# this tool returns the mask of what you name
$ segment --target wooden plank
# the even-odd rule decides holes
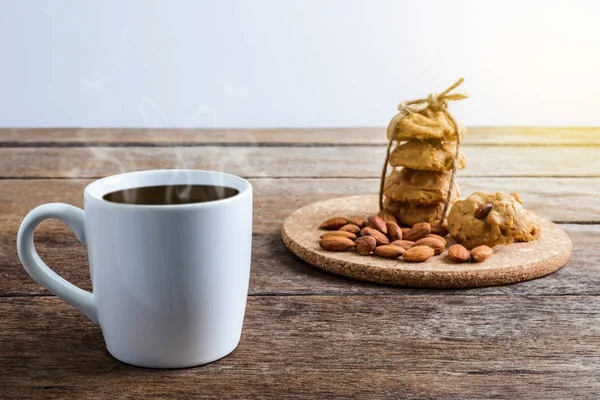
[[[480,296],[507,294],[537,295],[558,294],[600,294],[600,225],[560,225],[569,234],[574,246],[573,254],[570,261],[564,268],[545,278],[508,286],[463,290],[446,290],[442,291],[385,286],[359,282],[334,275],[312,267],[293,255],[284,245],[279,234],[275,233],[254,235],[249,295],[332,294],[450,295],[465,294]],[[92,290],[89,273],[86,248],[69,232],[61,226],[57,226],[52,232],[36,234],[36,247],[42,259],[64,278],[86,290]],[[0,296],[47,295],[46,291],[29,277],[18,261],[14,236],[1,235],[0,240]]]
[[[106,129],[90,128],[66,128],[0,129],[0,146],[58,146],[81,145],[167,145],[171,144],[190,145],[202,145],[214,143],[228,144],[263,145],[283,144],[290,145],[320,145],[325,144],[348,145],[380,145],[385,143],[385,127],[368,128],[307,128],[247,129],[133,129],[115,128]],[[577,145],[600,145],[600,127],[469,127],[465,145]]]
[[[385,151],[383,147],[352,146],[348,147],[320,147],[309,149],[298,147],[225,147],[207,146],[202,148],[192,147],[175,147],[157,148],[139,147],[123,148],[101,147],[79,148],[0,148],[0,178],[95,178],[130,171],[169,168],[185,168],[223,171],[246,177],[330,177],[375,178],[380,176]],[[467,168],[459,173],[461,177],[486,176],[552,176],[559,177],[600,176],[600,160],[596,147],[471,147],[463,149],[467,159]]]
[[[462,399],[500,398],[553,399],[595,398],[599,390],[600,356],[600,304],[595,296],[496,296],[484,298],[469,296],[308,296],[274,297],[249,297],[241,344],[231,355],[217,362],[201,367],[167,371],[140,369],[117,362],[105,351],[101,330],[57,298],[0,298],[0,366],[0,384],[4,398],[62,398],[93,399],[158,398],[290,399],[303,398],[422,399],[429,398]]]
[[[253,261],[250,292],[256,294],[348,293],[393,294],[420,294],[433,292],[380,286],[347,280],[312,268],[289,253],[281,241],[280,230],[284,219],[297,208],[315,201],[347,195],[376,192],[378,180],[370,179],[323,180],[303,179],[259,179],[251,181],[255,189],[254,238]],[[21,220],[31,208],[46,202],[65,202],[82,207],[82,192],[88,180],[0,180],[0,277],[0,295],[39,294],[47,293],[30,279],[20,265],[16,253],[16,233]],[[583,188],[600,187],[600,179],[512,178],[498,178],[490,179],[473,178],[460,180],[465,194],[476,189],[494,191],[519,191],[527,207],[548,218],[565,221],[600,221],[600,205],[597,201],[598,192],[584,192]],[[507,287],[478,289],[468,292],[476,295],[511,293],[536,294],[561,293],[596,294],[600,289],[600,225],[563,225],[575,244],[573,256],[569,265],[550,277]],[[85,247],[79,244],[66,225],[55,221],[46,221],[38,229],[36,236],[37,248],[43,259],[61,275],[86,289],[91,289]]]
[[[495,192],[519,192],[526,207],[546,218],[558,222],[581,222],[600,221],[600,178],[465,178],[459,177],[458,181],[463,197],[476,191]],[[278,230],[280,225],[287,216],[298,208],[316,201],[351,195],[377,194],[379,189],[379,179],[253,179],[251,181],[254,187],[256,200],[255,231],[262,232],[268,228],[263,222]],[[276,226],[270,225],[270,218],[277,218]]]
[[[600,221],[600,178],[458,178],[463,197],[475,191],[500,192],[519,192],[526,207],[546,218],[558,222],[581,222]],[[378,193],[379,186],[378,179],[250,179],[254,189],[255,205],[254,232],[259,233],[279,231],[284,219],[295,210],[316,201],[351,195],[374,194]],[[43,180],[0,180],[0,232],[15,232],[18,224],[28,211],[38,205],[50,202],[64,202],[79,206],[83,206],[83,190],[92,180]]]

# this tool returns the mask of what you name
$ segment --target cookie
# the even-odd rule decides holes
[[[426,113],[411,113],[400,118],[393,119],[387,133],[389,140],[391,135],[395,141],[407,141],[413,139],[425,140],[428,139],[439,139],[449,141],[456,141],[456,130],[446,114],[441,111],[434,112],[430,110]],[[465,128],[459,124],[459,130],[462,138],[465,132]]]
[[[384,191],[384,195],[394,201],[408,203],[415,205],[430,205],[438,203],[442,203],[446,201],[451,175],[451,171],[420,171],[407,168],[399,170],[395,170],[385,178]],[[453,196],[459,197],[458,187],[455,183],[454,187]]]
[[[418,170],[441,171],[451,170],[453,165],[456,144],[452,142],[446,142],[439,140],[427,140],[423,141],[417,140],[412,140],[403,144],[399,144],[391,153],[389,162],[391,166],[396,167],[402,166]],[[458,168],[463,169],[466,165],[466,160],[462,152],[458,158]]]
[[[540,225],[534,218],[522,205],[518,194],[512,194],[475,192],[466,199],[455,202],[448,216],[448,229],[451,236],[459,243],[470,249],[482,245],[492,247],[499,244],[510,244],[516,242],[527,242],[539,238],[541,231]]]
[[[440,220],[444,208],[444,204],[440,203],[432,205],[428,205],[414,206],[409,203],[395,202],[387,198],[384,201],[384,207],[394,214],[399,224],[410,226],[422,222],[436,223]]]

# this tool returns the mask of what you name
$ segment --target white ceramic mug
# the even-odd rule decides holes
[[[251,260],[252,226],[252,187],[246,180],[229,174],[195,170],[157,170],[121,174],[98,180],[87,186],[84,192],[85,211],[70,205],[59,203],[45,204],[34,209],[24,219],[19,230],[17,243],[19,257],[26,270],[39,284],[78,309],[101,327],[108,350],[115,358],[129,364],[154,368],[182,368],[209,363],[225,356],[236,348],[240,339],[246,304]],[[82,290],[57,275],[39,257],[34,247],[33,234],[38,224],[48,218],[58,219],[70,225],[79,240],[87,244],[93,293]],[[111,202],[103,199],[104,195],[116,191],[140,187],[183,184],[227,186],[240,192],[232,197],[209,202],[175,205],[136,205]]]

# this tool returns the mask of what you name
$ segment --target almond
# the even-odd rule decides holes
[[[357,254],[363,255],[367,255],[371,253],[377,247],[377,243],[374,237],[370,236],[362,236],[355,241],[355,250]]]
[[[356,216],[353,216],[348,218],[349,223],[353,224],[361,228],[364,227],[365,223],[365,222],[364,218]]]
[[[369,227],[373,228],[383,233],[383,234],[387,234],[387,228],[385,223],[379,216],[373,215],[368,217],[367,222]]]
[[[485,245],[481,245],[472,249],[470,254],[472,259],[476,262],[483,262],[493,254],[493,250],[489,247]]]
[[[422,222],[424,223],[419,223],[414,225],[410,231],[402,237],[406,240],[412,241],[416,241],[425,237],[430,234],[430,224],[426,222]]]
[[[468,250],[463,246],[459,244],[455,244],[451,246],[450,246],[448,250],[448,257],[453,261],[459,263],[463,263],[469,261],[470,257],[470,254]]]
[[[377,230],[369,227],[366,227],[361,230],[362,235],[365,236],[370,236],[374,237],[376,241],[378,246],[390,244],[389,240],[384,234]]]
[[[383,245],[375,248],[374,253],[376,255],[385,258],[394,259],[400,257],[405,251],[403,248],[392,245]]]
[[[436,223],[434,224],[430,224],[430,233],[438,235],[442,237],[444,237],[448,235],[448,230],[446,226]]]
[[[387,232],[388,238],[392,241],[398,240],[402,240],[402,233],[401,228],[394,222],[388,221],[386,222]]]
[[[431,247],[425,246],[414,246],[407,250],[403,253],[403,257],[406,261],[413,262],[424,262],[430,258],[434,255],[434,251]]]
[[[408,249],[414,246],[415,243],[411,241],[403,240],[397,240],[390,243],[396,246],[401,247],[405,249]]]
[[[401,232],[402,230],[403,237],[405,237],[407,233],[412,229],[410,228],[401,227]]]
[[[354,240],[358,237],[356,235],[350,232],[344,231],[331,231],[324,233],[321,237],[322,239],[328,237],[330,237],[334,236],[347,238],[353,240]]]
[[[429,237],[437,239],[443,243],[444,247],[448,244],[447,243],[446,239],[439,235],[431,233],[426,237]]]
[[[330,236],[322,239],[319,243],[322,248],[329,251],[344,251],[349,249],[354,246],[354,242],[350,239],[338,236]]]
[[[493,204],[489,203],[487,204],[483,204],[477,208],[475,212],[474,213],[475,218],[479,219],[483,219],[486,218],[491,211],[493,207]]]
[[[419,240],[415,242],[415,246],[427,246],[433,249],[434,250],[434,254],[437,255],[442,254],[445,249],[445,245],[439,240],[435,238],[431,237],[428,237],[420,239]]]
[[[320,225],[320,229],[329,230],[337,230],[344,226],[344,225],[348,224],[348,220],[345,218],[340,217],[336,217],[328,220],[324,222]]]
[[[392,212],[386,209],[379,211],[378,216],[385,222],[390,222],[397,223],[397,222],[396,218]]]
[[[345,231],[350,232],[354,234],[358,234],[360,231],[360,227],[356,225],[352,224],[347,224],[345,225],[338,230],[343,231]]]

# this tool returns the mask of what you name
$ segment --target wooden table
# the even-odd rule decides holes
[[[384,130],[378,129],[232,130],[82,130],[70,129],[0,130],[0,398],[89,399],[160,398],[403,398],[420,399],[515,398],[598,399],[600,390],[600,129],[524,128],[471,128],[464,149],[469,165],[458,177],[464,195],[476,190],[520,192],[526,206],[561,225],[571,237],[575,248],[570,263],[557,273],[542,279],[509,286],[464,290],[426,290],[380,286],[340,278],[311,267],[288,253],[279,235],[283,219],[295,209],[318,200],[354,194],[376,193],[384,149]],[[178,167],[223,170],[249,178],[255,189],[254,247],[249,299],[241,344],[235,352],[221,361],[197,368],[163,371],[135,368],[116,361],[106,352],[100,328],[35,283],[23,270],[17,258],[15,240],[20,221],[30,209],[42,203],[60,201],[82,206],[82,189],[95,178],[126,171]],[[64,224],[47,220],[36,231],[37,248],[43,259],[65,278],[91,291],[86,251]]]

